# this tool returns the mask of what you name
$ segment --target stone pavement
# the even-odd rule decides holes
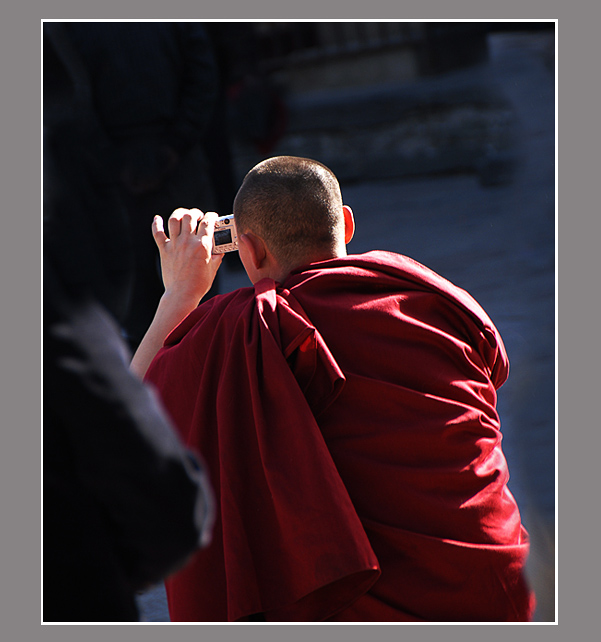
[[[512,153],[516,163],[509,180],[485,187],[477,171],[363,181],[341,180],[344,202],[353,208],[358,230],[348,249],[352,254],[380,248],[405,254],[430,267],[469,292],[479,301],[498,327],[505,342],[511,365],[510,378],[498,393],[505,449],[511,475],[510,488],[516,497],[533,542],[529,570],[538,598],[537,621],[554,621],[555,531],[555,168],[554,75],[548,64],[548,52],[539,48],[539,40],[521,36],[496,40],[485,74],[497,93],[504,96],[513,110],[518,135]],[[140,597],[143,620],[169,621],[161,586]],[[221,291],[248,285],[245,274],[226,265],[221,270]]]

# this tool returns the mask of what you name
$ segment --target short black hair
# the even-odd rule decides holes
[[[340,235],[344,233],[344,220],[342,214],[342,198],[338,181],[332,171],[323,164],[311,159],[291,156],[277,156],[261,162],[247,174],[234,201],[234,213],[239,233],[254,232],[263,238],[276,257],[283,265],[295,267],[306,262],[306,258],[318,252],[331,249],[336,246]]]

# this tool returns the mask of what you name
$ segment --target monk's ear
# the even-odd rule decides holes
[[[266,257],[266,250],[264,242],[262,239],[251,232],[242,234],[239,239],[239,243],[243,245],[245,252],[250,259],[253,267],[257,270],[264,266],[263,265]]]
[[[350,207],[343,205],[343,210],[345,229],[345,244],[348,244],[352,239],[354,235],[355,230],[355,226],[353,213]]]

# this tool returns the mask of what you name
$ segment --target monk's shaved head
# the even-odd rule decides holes
[[[319,254],[331,252],[344,236],[344,221],[342,213],[342,199],[339,184],[333,172],[321,163],[310,159],[290,156],[281,156],[268,159],[255,166],[246,176],[234,201],[234,213],[239,233],[253,232],[262,238],[282,264],[295,267],[307,262]]]

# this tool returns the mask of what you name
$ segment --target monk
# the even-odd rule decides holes
[[[342,201],[338,180],[328,168],[310,159],[276,156],[260,163],[246,175],[234,203],[240,258],[253,285],[198,303],[208,291],[222,259],[211,251],[216,213],[179,209],[168,219],[168,236],[159,217],[153,222],[153,234],[161,255],[165,291],[154,319],[132,361],[132,369],[155,386],[187,445],[203,455],[218,500],[213,542],[166,582],[171,621],[414,622],[531,621],[535,602],[523,575],[530,544],[515,501],[508,488],[508,467],[502,451],[496,391],[508,377],[508,360],[502,340],[490,318],[469,294],[408,257],[381,251],[347,256],[346,246],[354,234],[354,214]]]

